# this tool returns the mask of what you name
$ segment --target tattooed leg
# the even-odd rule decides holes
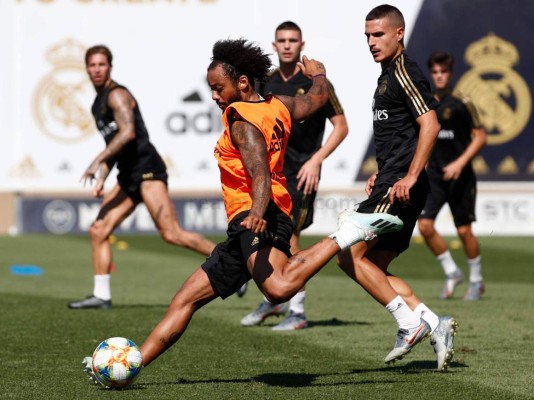
[[[305,284],[314,275],[334,256],[341,250],[335,241],[329,238],[326,238],[308,248],[297,253],[289,258],[282,252],[276,248],[266,247],[261,249],[250,257],[247,264],[252,275],[258,286],[268,300],[274,303],[281,303],[287,301],[297,293]]]
[[[187,327],[194,313],[217,297],[205,272],[200,267],[186,280],[181,288],[175,295],[164,317],[157,325],[143,344],[140,349],[142,354],[144,367],[148,365],[171,346],[178,341]]]

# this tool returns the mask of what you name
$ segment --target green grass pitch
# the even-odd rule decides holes
[[[418,346],[403,360],[391,366],[385,365],[383,359],[394,343],[397,326],[388,313],[359,287],[340,272],[333,261],[308,283],[306,309],[311,328],[296,332],[272,332],[269,328],[281,320],[269,318],[262,327],[242,328],[238,321],[260,303],[261,295],[254,285],[241,300],[234,295],[225,301],[217,300],[197,313],[183,338],[165,354],[144,370],[133,386],[127,390],[110,391],[91,384],[81,370],[82,357],[90,354],[101,340],[114,336],[125,336],[140,344],[163,315],[171,298],[182,282],[203,260],[198,255],[166,244],[157,236],[131,236],[118,238],[128,244],[126,249],[113,251],[117,268],[112,278],[113,308],[109,310],[68,310],[65,303],[92,293],[92,279],[89,237],[85,236],[30,236],[0,237],[0,399],[7,399],[285,399],[534,399],[534,243],[532,238],[480,238],[487,291],[481,302],[466,302],[461,299],[468,285],[463,283],[452,300],[438,300],[443,281],[441,270],[425,245],[416,243],[393,264],[391,271],[406,279],[418,295],[437,313],[454,315],[460,324],[452,366],[447,374],[435,372],[435,355],[428,341]],[[11,275],[10,265],[33,264],[44,268],[43,276]],[[463,271],[467,272],[465,258],[460,248],[452,251]],[[304,241],[309,244],[317,239],[306,237]]]

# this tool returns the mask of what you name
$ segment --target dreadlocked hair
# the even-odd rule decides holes
[[[217,41],[213,47],[213,55],[208,70],[211,70],[217,66],[221,65],[225,73],[233,82],[237,82],[239,76],[246,75],[252,85],[254,85],[254,81],[262,82],[266,80],[267,76],[272,64],[269,55],[265,54],[261,48],[253,43],[241,38],[242,39],[230,40],[231,39]]]

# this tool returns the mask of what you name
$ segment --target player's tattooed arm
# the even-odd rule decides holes
[[[118,126],[118,132],[107,146],[103,153],[104,159],[100,161],[104,161],[114,157],[122,150],[127,143],[135,139],[135,119],[134,115],[135,101],[129,92],[125,89],[121,88],[117,88],[110,93],[108,101],[108,105],[112,109],[115,121]]]
[[[246,170],[251,178],[251,190],[252,206],[249,214],[249,218],[245,222],[247,228],[256,233],[263,232],[266,227],[266,222],[262,219],[267,208],[271,195],[271,178],[269,169],[268,154],[266,143],[263,134],[255,127],[248,122],[240,121],[236,121],[232,123],[231,132],[231,137],[233,142],[240,151],[241,157]]]
[[[313,84],[305,95],[296,97],[282,96],[277,96],[286,106],[290,112],[292,120],[297,121],[301,121],[308,118],[323,106],[327,102],[329,94],[328,82],[326,78],[326,70],[324,66],[321,62],[311,59],[311,60],[304,56],[302,62],[298,64],[303,73],[313,80]]]
[[[108,174],[115,161],[115,157],[127,143],[135,139],[135,127],[133,110],[135,106],[135,101],[129,92],[121,87],[111,92],[108,100],[108,104],[113,111],[115,120],[119,129],[117,133],[103,151],[98,154],[90,165],[83,174],[81,179],[85,185],[86,182],[92,183],[96,177],[99,170],[102,172],[106,171],[104,164],[107,164],[108,170]]]

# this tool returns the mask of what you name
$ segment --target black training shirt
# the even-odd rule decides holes
[[[433,152],[429,161],[429,172],[435,171],[441,176],[443,172],[441,169],[462,155],[472,140],[471,133],[473,128],[477,128],[481,127],[479,118],[475,108],[471,101],[467,98],[458,93],[454,94],[448,92],[441,96],[440,103],[436,111],[441,128]]]
[[[416,121],[418,117],[437,107],[438,103],[431,93],[429,82],[415,62],[403,52],[386,68],[382,72],[379,78],[372,105],[374,138],[379,175],[377,183],[386,183],[390,185],[405,177],[414,156],[418,141],[419,131],[419,126]]]
[[[135,139],[126,144],[116,156],[114,160],[106,164],[111,168],[116,161],[118,169],[123,173],[134,173],[149,170],[155,171],[160,170],[165,171],[165,165],[155,148],[149,140],[149,136],[138,105],[137,101],[134,109]],[[119,128],[115,120],[113,111],[108,104],[109,95],[111,91],[120,88],[129,91],[125,87],[120,85],[113,81],[110,86],[97,95],[92,106],[92,112],[98,129],[105,141],[107,146],[117,133]]]

